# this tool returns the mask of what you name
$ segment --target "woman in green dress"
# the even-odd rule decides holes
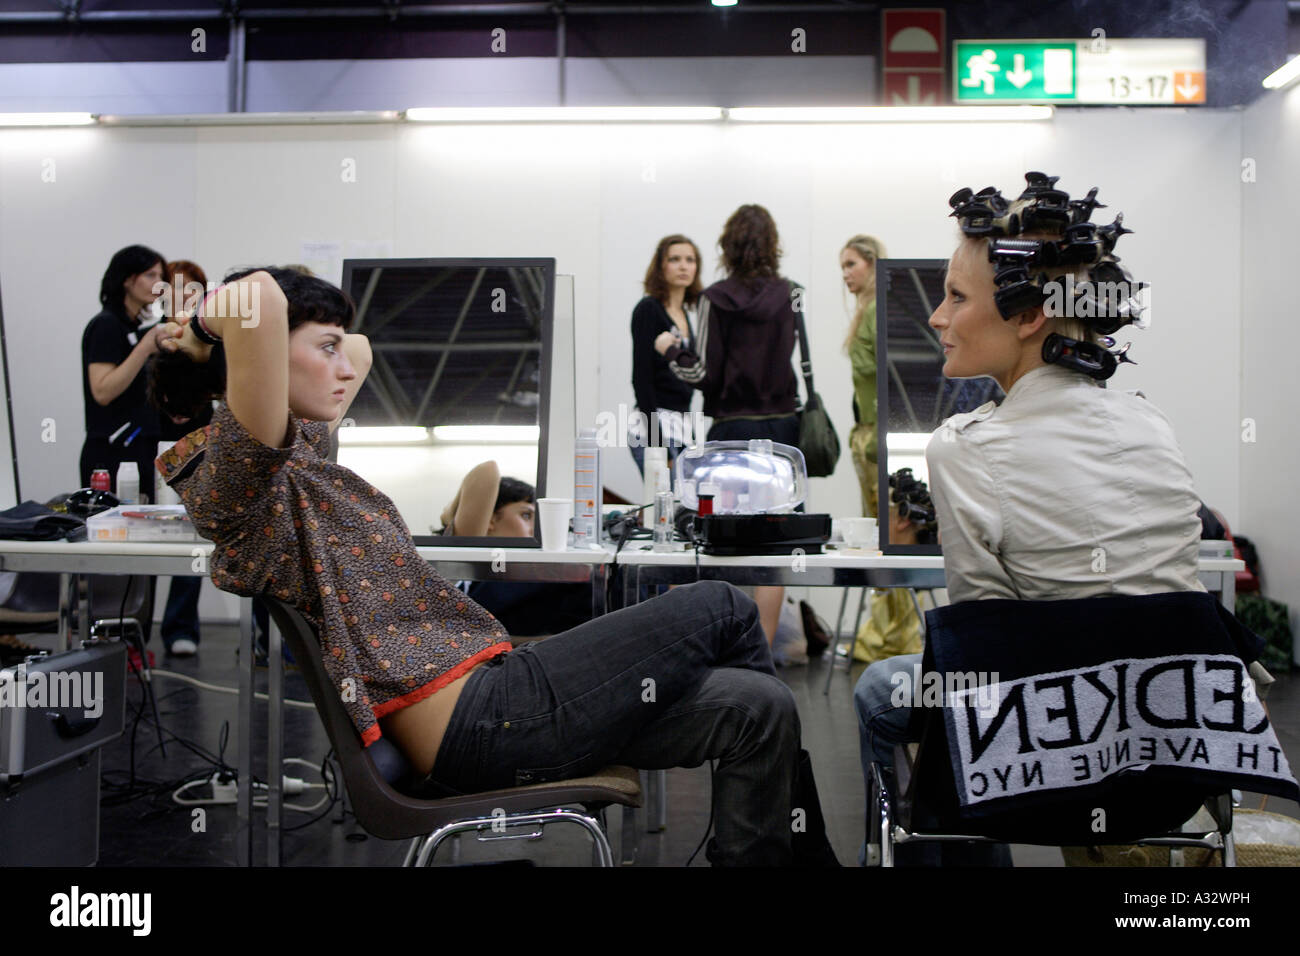
[[[886,255],[882,241],[868,235],[860,234],[848,239],[840,254],[840,264],[846,288],[855,298],[855,308],[844,347],[850,358],[854,391],[854,424],[849,440],[851,456],[859,478],[864,516],[878,517],[876,373],[876,260]]]

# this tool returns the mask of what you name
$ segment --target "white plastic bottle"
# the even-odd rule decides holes
[[[179,495],[159,475],[156,479],[156,504],[163,505],[180,505]],[[159,441],[157,455],[160,456],[176,443],[172,441]]]
[[[138,466],[133,460],[120,463],[116,477],[117,496],[122,504],[140,504],[140,483]]]
[[[575,444],[573,543],[576,549],[598,547],[600,543],[600,533],[602,490],[599,444],[595,428],[581,430]]]

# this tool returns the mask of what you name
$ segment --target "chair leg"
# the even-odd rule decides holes
[[[873,762],[869,768],[868,815],[866,841],[866,865],[878,865],[884,867],[894,867],[892,835],[892,818],[890,795],[881,774],[879,765]]]
[[[857,612],[855,619],[852,635],[854,642],[861,627],[861,623],[868,596],[872,589],[864,586],[861,590]]]
[[[621,865],[631,865],[635,863],[638,849],[639,837],[638,828],[636,820],[636,808],[628,806],[621,806]]]
[[[826,671],[826,677],[823,694],[828,696],[841,640],[843,619],[847,604],[850,587],[844,587],[842,591],[841,601],[838,613]]]
[[[424,837],[416,837],[411,840],[409,845],[402,864],[403,868],[413,866],[413,865]]]
[[[552,810],[510,815],[505,819],[506,826],[543,825],[553,822],[569,822],[581,826],[591,835],[594,845],[594,864],[603,867],[613,867],[613,856],[607,839],[598,820],[585,813],[563,808],[557,808]],[[415,865],[419,867],[428,866],[441,842],[448,837],[458,837],[461,833],[479,830],[500,824],[499,818],[472,818],[447,824],[424,837]]]
[[[646,832],[660,832],[666,829],[667,818],[666,801],[666,770],[653,770],[651,771],[642,771],[642,783],[645,796],[645,824]]]

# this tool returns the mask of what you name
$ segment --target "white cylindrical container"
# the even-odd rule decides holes
[[[116,494],[122,504],[140,504],[140,483],[138,465],[132,461],[125,461],[120,464],[116,476]]]
[[[642,500],[637,504],[642,505],[650,505],[654,503],[656,494],[658,490],[658,472],[661,467],[667,471],[667,449],[660,447],[645,447],[643,487]]]
[[[177,505],[181,503],[178,494],[159,475],[156,479],[156,503],[160,505]],[[176,443],[171,441],[159,441],[157,452],[159,457]]]
[[[537,499],[538,517],[541,534],[542,549],[546,551],[563,551],[567,549],[568,541],[569,521],[573,506],[571,499],[547,498]]]
[[[665,466],[658,473],[654,512],[653,539],[653,550],[657,552],[671,551],[673,546],[674,518],[675,511],[674,498],[670,488],[669,477]]]
[[[576,549],[598,547],[601,539],[600,531],[602,512],[602,489],[599,444],[595,427],[581,430],[575,444],[573,544]]]

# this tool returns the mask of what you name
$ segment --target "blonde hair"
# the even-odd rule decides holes
[[[875,237],[865,234],[856,234],[847,241],[840,251],[853,250],[870,266],[868,279],[856,296],[856,301],[848,332],[842,347],[847,352],[855,339],[869,303],[873,303],[876,295],[876,261],[887,256],[883,242]]]

